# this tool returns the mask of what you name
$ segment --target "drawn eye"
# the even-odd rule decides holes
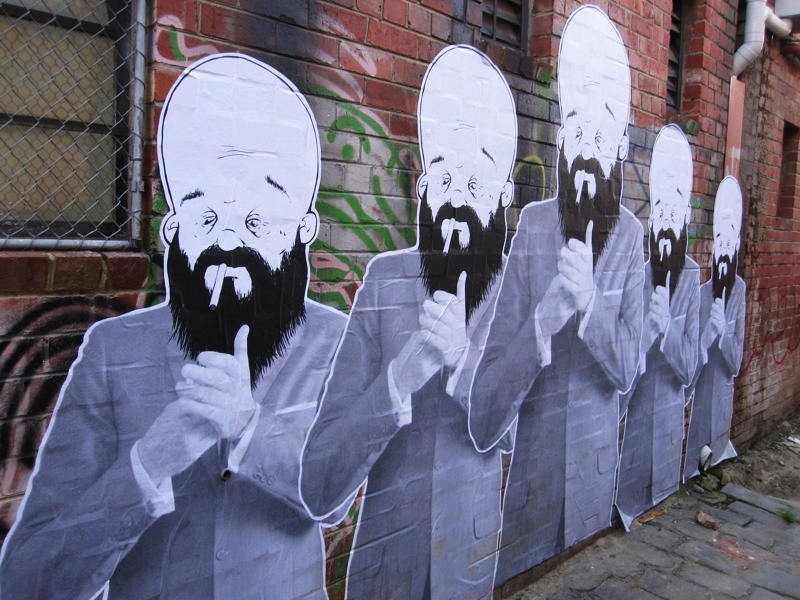
[[[201,225],[205,228],[212,228],[217,221],[217,216],[214,211],[208,210],[202,214],[201,219]]]
[[[451,182],[451,177],[449,174],[445,174],[442,178],[442,186],[446,188],[448,187]]]
[[[261,221],[259,216],[250,214],[247,218],[245,222],[246,226],[250,232],[255,234],[261,225]]]
[[[581,127],[577,126],[575,130],[575,140],[579,142],[582,137],[582,131]]]
[[[598,132],[595,137],[595,141],[596,145],[599,149],[603,147],[603,138],[602,134]]]
[[[474,195],[478,187],[477,180],[476,182],[475,178],[471,178],[468,184],[468,188],[470,192]]]

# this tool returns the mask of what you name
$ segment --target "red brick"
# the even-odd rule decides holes
[[[0,292],[23,292],[42,291],[46,290],[51,266],[51,256],[43,252],[28,252],[0,251]]]
[[[406,26],[408,13],[406,0],[384,0],[383,11],[383,18],[392,23],[402,26]]]
[[[427,67],[427,64],[399,57],[395,57],[393,61],[393,81],[402,84],[417,88],[421,86],[423,76]]]
[[[103,275],[103,262],[101,256],[94,252],[65,252],[54,254],[55,270],[51,289],[58,291],[77,291],[98,289]]]
[[[442,40],[449,40],[451,33],[451,20],[447,17],[437,13],[431,13],[431,34],[435,37]]]
[[[312,28],[334,34],[357,41],[362,41],[366,38],[367,22],[367,17],[359,13],[334,6],[317,2],[310,10],[309,23]]]
[[[409,57],[413,57],[417,55],[417,36],[410,32],[392,25],[376,21],[371,21],[369,25],[367,37],[368,42],[378,47]]]
[[[147,279],[147,274],[150,263],[147,254],[137,253],[109,252],[103,254],[107,271],[106,290],[138,290],[143,288]]]
[[[414,114],[416,110],[416,92],[404,87],[368,78],[366,92],[366,102],[370,105],[382,108],[399,111],[406,114]]]
[[[356,6],[359,11],[371,16],[380,17],[382,14],[383,0],[356,0]]]
[[[391,135],[408,139],[415,139],[418,133],[417,126],[417,122],[416,118],[396,114],[391,116],[390,120],[389,129]]]
[[[416,5],[410,4],[408,7],[408,20],[407,24],[409,29],[421,35],[429,35],[431,32],[431,13],[424,8]]]

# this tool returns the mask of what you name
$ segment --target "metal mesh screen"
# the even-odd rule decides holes
[[[62,245],[130,241],[131,204],[131,152],[140,155],[140,138],[132,132],[133,119],[142,102],[133,84],[135,37],[131,0],[13,0],[0,3],[0,246],[8,246],[11,239],[24,246],[24,240],[51,240]]]

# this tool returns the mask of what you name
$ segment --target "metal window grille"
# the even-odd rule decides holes
[[[483,38],[493,40],[515,48],[524,50],[527,45],[527,28],[528,0],[483,0],[483,18],[481,33]]]
[[[800,129],[796,126],[789,122],[784,122],[782,145],[780,184],[777,208],[777,216],[790,219],[794,217],[794,209],[797,204],[798,196],[800,189]]]
[[[140,237],[140,211],[141,179],[145,0],[0,0],[0,247],[11,248],[87,247],[128,248]]]
[[[666,105],[679,112],[681,101],[683,74],[684,52],[684,33],[685,21],[684,17],[686,13],[685,0],[673,0],[672,4],[671,23],[669,38],[669,50]]]

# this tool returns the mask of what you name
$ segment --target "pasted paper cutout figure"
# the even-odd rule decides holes
[[[668,125],[661,130],[654,145],[650,173],[649,261],[645,264],[644,317],[639,373],[631,390],[622,396],[621,412],[627,412],[620,462],[616,505],[627,530],[633,519],[677,490],[679,486],[684,426],[684,387],[691,382],[696,369],[699,337],[699,266],[687,254],[693,178],[693,162],[689,143],[678,125]]]
[[[556,198],[526,205],[512,245],[485,351],[475,374],[468,425],[478,450],[490,450],[519,416],[514,452],[504,499],[503,530],[496,580],[499,584],[610,524],[618,453],[618,391],[626,391],[632,383],[639,360],[642,317],[643,261],[641,226],[633,214],[621,205],[623,161],[628,151],[627,129],[631,86],[627,54],[619,33],[605,14],[594,5],[576,10],[565,25],[558,60],[558,81],[562,126],[558,133],[558,186]]]
[[[728,176],[720,183],[715,200],[713,222],[713,234],[712,277],[700,287],[700,330],[699,359],[695,386],[687,390],[687,397],[694,392],[684,470],[684,480],[699,474],[702,448],[710,446],[710,466],[737,455],[729,440],[733,405],[734,379],[741,366],[745,326],[745,308],[746,284],[737,274],[743,204],[741,188],[734,177]]]
[[[319,185],[320,149],[316,125],[308,104],[293,85],[274,69],[243,55],[220,54],[196,62],[181,75],[167,96],[158,131],[159,164],[170,212],[161,229],[168,248],[166,269],[169,299],[162,305],[100,322],[90,329],[63,389],[18,520],[3,549],[2,598],[89,598],[110,579],[110,598],[189,598],[195,599],[325,598],[322,532],[301,506],[298,490],[300,448],[312,419],[346,317],[305,298],[308,282],[307,250],[317,231],[318,217],[312,205]]]
[[[417,184],[419,202],[419,244],[410,250],[386,253],[373,259],[358,292],[321,406],[305,447],[301,480],[302,496],[312,515],[324,516],[341,505],[367,479],[348,575],[348,598],[491,598],[500,520],[501,457],[498,451],[482,454],[474,449],[467,431],[467,396],[479,348],[485,339],[502,268],[506,227],[505,212],[513,197],[511,177],[517,142],[516,112],[511,92],[503,76],[485,55],[468,46],[446,47],[429,66],[422,85],[418,109],[419,133],[424,170]]]

